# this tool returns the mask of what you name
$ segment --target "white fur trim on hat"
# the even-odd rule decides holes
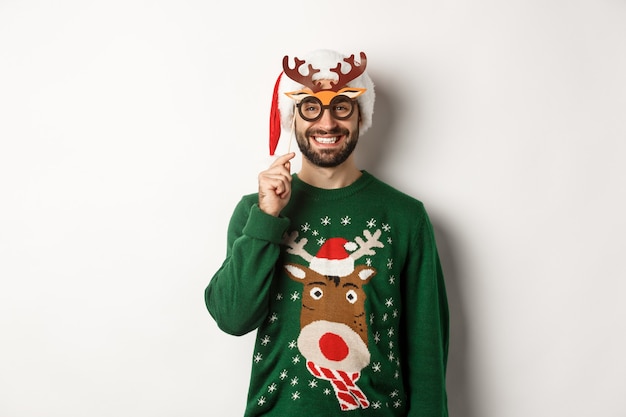
[[[338,63],[342,63],[341,71],[345,73],[350,70],[350,65],[343,60],[351,55],[344,55],[335,51],[322,49],[314,51],[303,57],[298,56],[298,58],[304,60],[305,64],[300,67],[300,73],[305,76],[309,64],[320,71],[313,76],[314,80],[324,79],[337,80],[339,75],[329,70],[336,67]],[[368,90],[357,98],[361,116],[360,130],[360,135],[364,134],[371,126],[374,106],[375,96],[374,85],[366,70],[360,76],[348,83],[347,87],[363,88]],[[294,100],[290,98],[284,93],[301,90],[304,86],[284,75],[280,82],[278,93],[278,106],[280,111],[282,127],[287,130],[291,129],[294,107]],[[290,66],[294,65],[294,57],[290,55]],[[359,54],[355,54],[355,61],[360,64]]]
[[[309,268],[325,276],[335,276],[344,277],[350,275],[354,270],[354,261],[352,258],[348,257],[344,259],[330,259],[314,257],[310,262]]]

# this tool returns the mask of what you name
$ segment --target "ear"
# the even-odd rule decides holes
[[[285,270],[288,275],[292,280],[300,282],[305,279],[307,274],[308,268],[295,264],[285,264],[284,266]]]
[[[366,89],[363,88],[345,87],[341,89],[335,94],[340,95],[345,95],[349,97],[350,98],[356,98],[364,93],[365,93]]]
[[[312,95],[310,92],[303,90],[297,90],[299,91],[287,92],[283,93],[298,103],[299,102],[305,98]]]
[[[376,275],[377,271],[373,268],[366,265],[357,265],[354,272],[358,276],[362,283],[362,284],[366,284],[372,278]]]

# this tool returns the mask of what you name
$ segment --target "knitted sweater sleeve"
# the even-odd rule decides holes
[[[408,374],[407,379],[410,399],[408,417],[447,417],[446,371],[449,339],[449,315],[445,285],[441,266],[435,242],[432,226],[424,210],[421,214],[420,226],[413,242],[413,250],[405,272],[404,290],[405,316],[404,320],[405,336],[404,344]]]
[[[224,332],[235,335],[243,335],[257,328],[267,314],[269,292],[275,268],[280,252],[280,243],[283,235],[289,224],[289,219],[271,216],[261,211],[250,195],[243,198],[235,209],[230,221],[228,229],[226,258],[205,289],[205,303],[212,317]]]

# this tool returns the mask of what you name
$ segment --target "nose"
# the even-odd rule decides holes
[[[321,117],[316,122],[318,127],[325,130],[331,130],[335,127],[337,126],[337,120],[333,117],[331,112],[330,109],[324,108],[326,109],[323,109]]]
[[[335,361],[340,361],[344,359],[348,356],[349,352],[349,348],[347,344],[342,337],[336,334],[332,333],[326,333],[319,338],[319,344],[320,350],[325,357],[330,360]]]

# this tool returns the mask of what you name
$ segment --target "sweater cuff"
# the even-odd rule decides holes
[[[243,230],[243,234],[255,239],[264,240],[272,243],[281,244],[283,236],[289,226],[290,220],[284,217],[276,217],[263,212],[258,206],[258,204],[254,204],[251,208],[247,222]]]

